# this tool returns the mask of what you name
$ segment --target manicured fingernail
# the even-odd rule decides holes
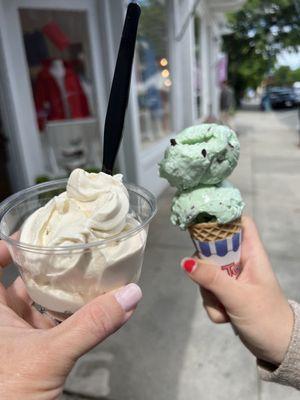
[[[184,258],[181,262],[181,266],[186,272],[191,273],[196,269],[197,265],[197,263],[195,259],[191,258]]]
[[[131,283],[115,292],[114,296],[118,302],[124,310],[126,312],[130,311],[135,308],[139,301],[141,300],[142,296],[142,292],[139,286],[133,283]]]

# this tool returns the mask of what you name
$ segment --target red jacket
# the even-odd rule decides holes
[[[63,104],[61,91],[55,79],[49,71],[50,62],[46,62],[39,73],[36,81],[34,85],[34,98],[37,114],[38,125],[40,130],[43,130],[47,120],[61,120],[66,119],[65,111]],[[82,88],[78,77],[69,63],[65,62],[64,64],[66,72],[64,82],[67,95],[67,100],[70,111],[70,119],[81,118],[90,116],[87,99],[85,94]]]

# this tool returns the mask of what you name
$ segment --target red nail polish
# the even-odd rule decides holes
[[[195,270],[197,263],[193,258],[186,258],[182,260],[181,265],[184,270],[189,273],[191,273]]]

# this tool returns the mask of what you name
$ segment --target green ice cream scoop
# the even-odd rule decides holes
[[[171,221],[174,225],[178,225],[182,230],[195,223],[205,222],[209,220],[213,220],[223,224],[230,222],[240,217],[245,205],[238,189],[234,188],[228,181],[225,181],[215,186],[202,186],[189,191],[185,191],[176,194],[173,200],[172,205]]]
[[[231,174],[237,164],[240,152],[240,145],[235,132],[226,126],[214,124],[204,124],[188,128],[171,140],[171,146],[166,150],[164,158],[159,165],[160,176],[168,180],[171,186],[174,186],[180,190],[190,189],[196,187],[200,184],[205,185],[214,185],[219,183]]]

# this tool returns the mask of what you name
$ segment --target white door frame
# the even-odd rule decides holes
[[[33,185],[38,174],[44,174],[45,170],[36,118],[31,86],[18,11],[19,8],[27,8],[86,11],[87,15],[87,24],[90,41],[93,82],[95,90],[96,115],[102,127],[104,122],[107,100],[107,94],[105,82],[104,61],[100,37],[100,29],[98,21],[97,0],[69,0],[65,2],[58,0],[0,0],[0,53],[4,63],[0,70],[0,88],[4,90],[2,97],[0,97],[1,105],[4,114],[5,129],[9,137],[10,175],[13,190],[17,190],[23,187]]]

